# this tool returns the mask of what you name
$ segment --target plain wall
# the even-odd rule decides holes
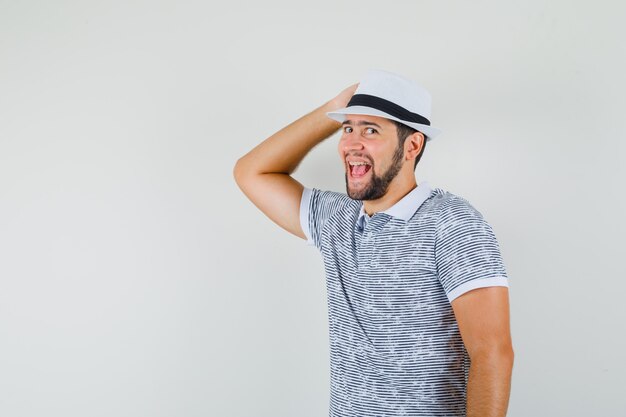
[[[617,1],[448,1],[207,2],[203,1],[0,1],[0,416],[89,416],[327,416],[329,379],[326,295],[322,262],[316,250],[272,224],[244,197],[231,178],[235,160],[272,133],[326,101],[374,67],[399,72],[424,84],[433,95],[433,124],[444,132],[429,144],[416,172],[417,179],[467,198],[494,227],[511,282],[512,327],[516,358],[509,416],[624,416],[624,278],[624,177],[626,85],[625,3]],[[315,149],[295,174],[308,187],[345,190],[334,136]]]

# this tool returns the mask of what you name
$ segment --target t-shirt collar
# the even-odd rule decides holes
[[[408,221],[422,204],[431,195],[432,189],[428,182],[422,182],[415,188],[395,204],[382,212],[393,217],[406,221]],[[357,221],[357,225],[362,229],[371,217],[365,213],[363,203],[361,207]]]

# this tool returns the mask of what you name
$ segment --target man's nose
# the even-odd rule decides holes
[[[363,148],[363,144],[360,136],[353,132],[345,135],[344,142],[343,146],[345,151],[362,150]]]

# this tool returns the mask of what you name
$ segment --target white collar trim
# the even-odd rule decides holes
[[[432,189],[428,182],[423,182],[415,188],[395,204],[386,210],[382,212],[393,217],[406,221],[408,221],[422,204],[431,195]],[[365,213],[363,203],[361,207],[357,221],[357,224],[364,226],[363,222],[369,221],[370,216]]]

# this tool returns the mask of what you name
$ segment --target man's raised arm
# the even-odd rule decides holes
[[[339,95],[322,106],[292,123],[271,136],[238,160],[234,168],[234,177],[239,187],[254,204],[273,221],[286,230],[297,236],[306,239],[300,224],[299,216],[303,185],[290,176],[311,149],[338,130],[341,124],[327,117],[326,113],[346,106],[357,86],[356,84],[342,91]]]

